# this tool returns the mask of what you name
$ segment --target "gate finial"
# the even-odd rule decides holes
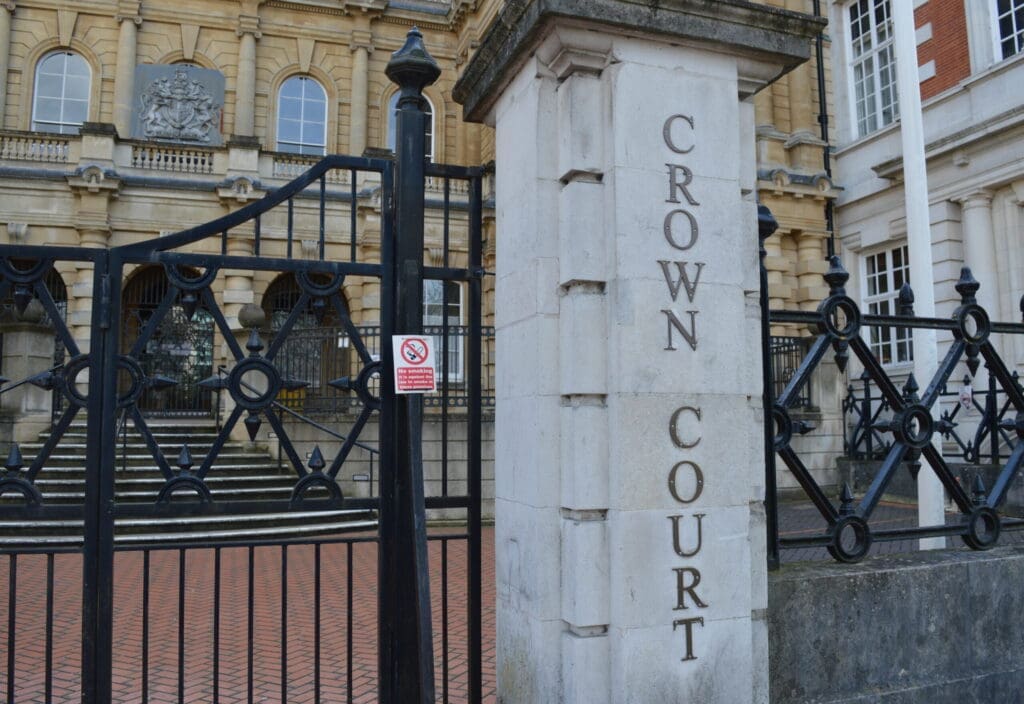
[[[428,52],[423,42],[423,36],[416,26],[408,32],[406,41],[402,48],[394,52],[385,70],[386,75],[401,88],[400,104],[409,97],[418,98],[422,93],[423,88],[434,83],[440,75],[441,70],[434,58]]]

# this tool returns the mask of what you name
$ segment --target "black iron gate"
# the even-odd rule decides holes
[[[0,522],[26,526],[0,543],[7,583],[4,695],[7,701],[80,701],[98,704],[125,699],[217,702],[223,697],[282,701],[363,701],[376,694],[381,702],[481,701],[481,279],[481,170],[425,163],[422,88],[438,77],[415,29],[387,71],[400,87],[397,159],[328,156],[296,180],[226,217],[176,234],[107,250],[41,246],[0,247],[0,300],[10,294],[21,308],[37,298],[48,314],[68,355],[64,365],[7,383],[0,392],[27,384],[54,390],[65,399],[63,410],[31,454],[14,441],[0,477]],[[169,321],[185,327],[212,324],[227,361],[195,384],[195,394],[226,414],[206,449],[198,451],[194,436],[175,443],[156,432],[143,400],[155,391],[179,386],[182,367],[151,362],[154,339]],[[424,280],[454,283],[466,293],[461,374],[440,373],[438,416],[425,415],[422,396],[394,394],[390,339],[396,333],[422,333]],[[330,324],[341,327],[351,348],[349,372],[325,382],[351,397],[351,412],[334,427],[311,426],[327,433],[322,446],[281,401],[311,383],[289,374],[280,357],[294,328],[310,311],[330,311]],[[126,539],[125,526],[151,522],[228,525],[248,515],[313,516],[348,510],[372,511],[380,526],[372,533],[325,538],[223,540],[158,534],[158,547]],[[278,444],[291,478],[289,495],[243,498],[223,492],[225,449],[240,438]],[[256,311],[225,303],[217,297],[241,271],[265,279],[289,275],[300,293],[270,332]],[[92,326],[87,348],[64,323],[45,281],[59,261],[92,271]],[[167,281],[131,336],[123,335],[125,273],[141,266],[158,267]],[[159,479],[151,489],[127,488],[118,470],[117,433],[125,423],[142,439]],[[349,285],[380,304],[380,354],[372,353],[361,335],[362,325],[345,302]],[[56,491],[52,459],[81,436],[85,458],[77,473],[84,495]],[[424,266],[425,191],[425,183],[441,184],[427,211],[443,229],[441,266]],[[341,491],[342,469],[365,466],[367,453],[377,458],[378,476],[370,495],[356,498]],[[82,522],[82,533],[58,546],[38,541],[26,529],[44,530],[51,521]],[[428,511],[459,519],[463,528],[426,533]],[[360,208],[380,210],[379,242],[359,219]],[[423,452],[423,423],[442,428],[431,436],[439,451]],[[317,257],[298,258],[299,240],[315,240]],[[248,243],[251,255],[228,255],[228,241]],[[439,358],[450,361],[448,330],[441,329]],[[446,436],[455,412],[466,433]],[[458,378],[459,409],[446,401]],[[80,627],[80,648],[67,641]]]

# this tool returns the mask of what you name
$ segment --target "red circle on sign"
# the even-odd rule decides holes
[[[411,365],[421,365],[425,363],[427,359],[428,346],[424,339],[416,338],[411,338],[403,341],[400,347],[400,354],[404,362]]]

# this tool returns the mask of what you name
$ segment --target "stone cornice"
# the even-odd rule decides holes
[[[475,122],[483,120],[501,89],[545,36],[547,28],[556,20],[582,27],[603,26],[630,35],[696,42],[726,47],[736,54],[777,64],[775,79],[809,59],[812,38],[825,28],[825,21],[805,14],[739,0],[509,0],[481,41],[481,46],[467,66],[454,91],[455,100],[464,105],[465,119]]]

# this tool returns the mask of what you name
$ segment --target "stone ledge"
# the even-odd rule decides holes
[[[828,702],[834,704],[933,702],[968,704],[1016,701],[1003,695],[1024,688],[1024,635],[1016,616],[1024,607],[1024,593],[1019,589],[1024,572],[1024,547],[1012,546],[977,553],[966,549],[922,552],[871,559],[858,564],[806,563],[788,566],[769,576],[769,641],[772,700],[796,704]]]
[[[771,61],[781,66],[780,76],[807,60],[810,55],[810,40],[825,28],[825,20],[804,14],[739,0],[509,0],[483,38],[480,47],[469,63],[453,90],[455,100],[464,105],[464,119],[471,122],[482,122],[497,96],[544,36],[545,30],[554,19],[561,18],[584,27],[605,26],[630,34],[676,41],[681,40],[718,44],[742,55]]]

